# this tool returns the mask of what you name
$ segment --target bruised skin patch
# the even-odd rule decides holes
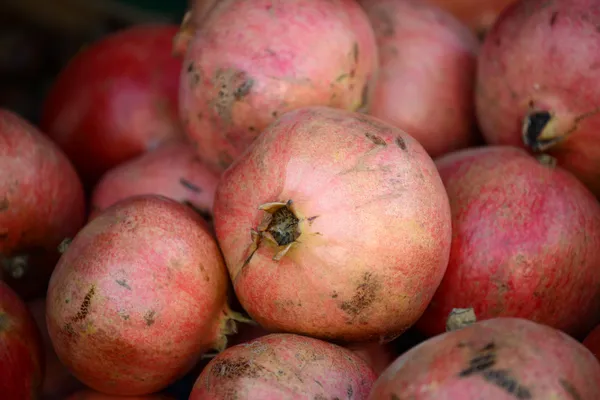
[[[215,75],[214,84],[218,91],[216,96],[213,100],[212,105],[221,119],[228,124],[232,124],[232,113],[233,106],[236,101],[240,101],[248,95],[254,85],[254,80],[248,76],[246,72],[233,69],[218,69]]]
[[[263,367],[243,358],[238,359],[225,359],[216,361],[211,368],[211,374],[216,377],[229,379],[242,378],[258,378],[264,369]]]
[[[339,308],[345,312],[350,318],[352,320],[356,318],[362,314],[374,303],[381,288],[380,282],[375,278],[371,272],[365,272],[361,281],[357,286],[354,294],[351,299],[340,303]]]

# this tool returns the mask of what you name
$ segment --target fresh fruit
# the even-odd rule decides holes
[[[419,141],[433,158],[451,151],[470,146],[476,142],[473,94],[478,43],[473,34],[450,14],[434,5],[420,0],[363,0],[362,4],[369,16],[377,38],[380,66],[380,72],[369,113],[406,131]]]
[[[259,0],[225,0],[217,3],[205,17],[189,42],[181,74],[180,115],[188,135],[196,143],[198,153],[209,165],[222,170],[232,163],[272,121],[285,112],[305,106],[322,105],[352,110],[362,109],[368,106],[378,65],[375,38],[367,16],[354,0],[315,1],[311,0],[290,0],[283,2]]]
[[[413,348],[398,358],[378,379],[374,386],[369,398],[373,400],[383,399],[412,400],[477,400],[481,399],[508,400],[548,399],[565,400],[581,399],[588,400],[596,399],[600,389],[600,364],[588,350],[574,339],[558,330],[520,318],[496,318],[479,322],[465,328],[439,335]]]
[[[397,356],[392,343],[386,343],[382,344],[375,342],[369,343],[359,343],[346,345],[345,347],[352,351],[365,361],[373,370],[378,377],[394,360]]]
[[[201,373],[190,396],[190,400],[227,400],[236,398],[251,399],[352,399],[357,400],[366,399],[376,376],[367,364],[359,357],[348,350],[333,344],[304,336],[289,334],[271,334],[254,340],[248,343],[237,345],[226,350],[214,358]]]
[[[600,325],[598,325],[589,333],[583,342],[584,346],[585,346],[595,355],[598,360],[600,360]]]
[[[62,399],[69,394],[76,390],[83,388],[83,384],[79,382],[59,360],[54,349],[48,333],[46,321],[46,302],[43,297],[27,302],[27,306],[41,334],[42,343],[44,350],[44,371],[45,371],[42,388],[42,398],[50,400],[55,399]]]
[[[451,217],[447,195],[433,161],[417,141],[397,128],[363,114],[325,107],[309,107],[286,113],[260,135],[247,152],[222,175],[216,194],[214,208],[215,229],[238,299],[246,311],[265,329],[303,334],[320,338],[353,342],[377,340],[388,341],[402,333],[420,317],[440,282],[447,266],[451,239]]]
[[[473,307],[479,320],[497,317],[521,317],[557,328],[577,337],[587,334],[600,319],[600,205],[589,191],[573,176],[560,168],[545,164],[518,148],[505,146],[489,146],[456,152],[435,160],[449,197],[452,213],[453,238],[449,264],[445,275],[434,297],[417,326],[430,336],[444,332],[446,317],[453,308]]]
[[[79,179],[69,160],[52,142],[35,127],[17,114],[0,108],[0,267],[0,278],[5,281],[25,299],[29,299],[45,292],[46,286],[53,268],[59,257],[57,247],[63,240],[76,234],[84,222],[85,214],[84,193]]]
[[[44,357],[40,334],[31,315],[23,302],[13,290],[4,282],[0,281],[0,392],[3,399],[37,399],[41,394],[44,369]]]
[[[132,26],[104,37],[78,53],[61,72],[45,100],[41,125],[43,130],[67,153],[87,186],[92,184],[106,171],[169,140],[183,137],[183,131],[178,118],[178,97],[179,77],[182,60],[172,56],[172,40],[178,29],[175,24]]]
[[[47,300],[47,318],[49,334],[59,358],[75,376],[89,387],[107,394],[140,395],[159,391],[191,369],[202,353],[212,348],[220,350],[226,346],[226,334],[235,329],[234,316],[226,303],[227,273],[216,242],[208,232],[201,218],[190,208],[170,199],[156,195],[144,195],[126,199],[105,210],[81,230],[64,253],[51,278]]]
[[[482,132],[489,143],[525,147],[535,152],[544,152],[556,158],[559,165],[572,172],[600,197],[600,87],[595,76],[595,71],[600,65],[600,37],[597,30],[600,19],[600,3],[595,1],[571,0],[549,2],[545,0],[516,1],[504,11],[488,35],[482,48],[479,59],[476,97],[477,113]]]
[[[208,221],[212,221],[212,208],[214,196],[218,180],[218,175],[209,169],[198,159],[193,148],[187,142],[180,142],[165,145],[153,151],[149,152],[116,167],[106,173],[97,184],[92,195],[92,214],[90,219],[109,206],[123,199],[137,195],[150,194],[159,194],[189,205],[197,211]]]

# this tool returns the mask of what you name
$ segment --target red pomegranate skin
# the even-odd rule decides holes
[[[163,394],[153,394],[137,396],[122,396],[110,395],[98,392],[91,390],[82,390],[68,396],[65,400],[176,400],[171,397]]]
[[[400,356],[377,380],[370,395],[371,400],[387,399],[408,400],[527,400],[531,399],[576,400],[595,400],[600,392],[600,364],[587,349],[571,337],[558,330],[520,318],[496,318],[476,323],[465,328],[439,335],[424,342]]]
[[[376,376],[367,363],[347,349],[318,339],[292,334],[270,334],[230,348],[218,355],[207,365],[198,378],[188,400],[215,400],[248,399],[274,400],[281,399],[297,400],[308,399],[366,399]]]
[[[113,395],[141,395],[157,392],[181,377],[193,367],[202,353],[222,343],[222,326],[226,321],[228,308],[226,303],[227,273],[216,242],[208,232],[201,218],[190,208],[170,199],[156,195],[145,195],[127,199],[107,209],[84,227],[65,251],[52,276],[47,295],[47,322],[50,337],[59,358],[78,379],[94,390]]]
[[[423,0],[362,0],[361,3],[369,15],[377,39],[380,67],[378,80],[368,113],[407,131],[434,157],[475,144],[478,138],[475,131],[474,102],[472,93],[474,88],[478,46],[477,40],[471,31],[448,12]]]
[[[94,183],[105,171],[140,154],[152,149],[169,140],[184,137],[178,117],[178,94],[179,76],[182,60],[172,55],[172,40],[178,29],[176,25],[151,24],[130,27],[109,35],[91,44],[75,56],[60,73],[50,90],[44,102],[41,127],[67,154],[87,185]]]
[[[186,142],[168,143],[155,150],[143,154],[112,169],[103,175],[93,191],[91,200],[92,212],[91,219],[103,210],[119,201],[132,196],[147,194],[156,194],[168,197],[191,206],[208,220],[212,220],[212,209],[214,197],[219,175],[207,167],[197,156],[194,149]]]
[[[3,399],[13,399],[36,400],[41,395],[44,370],[44,357],[40,334],[31,315],[23,302],[13,290],[4,282],[0,280],[0,393]]]
[[[597,325],[586,337],[583,342],[583,345],[587,347],[595,356],[600,361],[600,325]]]
[[[453,221],[452,249],[446,274],[433,299],[417,325],[420,330],[429,335],[441,334],[445,329],[446,319],[453,308],[473,308],[478,319],[501,317],[521,317],[554,327],[577,337],[587,334],[600,320],[600,205],[593,196],[575,177],[558,167],[554,168],[544,165],[521,149],[507,146],[490,146],[459,151],[435,160],[449,196]]]
[[[558,165],[570,171],[586,184],[596,195],[600,196],[600,86],[595,74],[600,65],[600,37],[596,29],[600,24],[600,2],[585,0],[568,0],[560,1],[530,0],[515,2],[504,10],[488,34],[480,52],[476,90],[476,105],[478,121],[485,139],[489,144],[524,146],[522,131],[525,117],[530,111],[548,111],[553,115],[555,134],[550,135],[565,138],[544,151],[557,159]]]
[[[326,107],[309,107],[286,113],[259,137],[253,146],[222,175],[215,197],[214,222],[216,233],[239,301],[252,318],[266,329],[348,342],[390,340],[403,332],[420,317],[440,282],[447,266],[451,237],[450,214],[447,196],[434,163],[417,141],[397,128],[367,115]],[[278,262],[273,259],[282,250],[264,238],[254,252],[252,230],[257,231],[267,213],[258,208],[264,203],[290,201],[298,222],[299,236],[295,245]]]
[[[28,299],[44,293],[48,281],[59,256],[57,246],[66,238],[74,236],[83,224],[85,216],[85,205],[82,185],[72,165],[62,151],[31,123],[9,110],[0,109],[0,266],[4,267],[0,274],[0,278],[8,282],[23,298]],[[25,260],[28,266],[23,275],[16,280],[6,266],[19,258]]]
[[[207,12],[208,7],[195,4],[190,18],[192,24],[202,21],[188,42],[181,73],[180,116],[187,134],[196,145],[198,153],[211,167],[222,171],[238,158],[263,130],[279,116],[291,110],[307,106],[321,105],[351,110],[367,109],[369,104],[378,70],[377,49],[373,31],[367,16],[355,0],[316,1],[312,0],[288,0],[284,2],[275,2],[268,0],[225,0],[218,2]],[[184,20],[183,37],[186,29]]]

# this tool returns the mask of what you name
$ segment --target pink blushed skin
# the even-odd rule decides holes
[[[215,192],[219,177],[217,173],[209,169],[197,156],[192,146],[186,142],[178,142],[165,145],[153,151],[146,153],[107,172],[97,184],[92,195],[91,203],[92,213],[89,218],[91,220],[103,210],[109,206],[123,199],[137,195],[150,194],[162,195],[183,203],[188,203],[208,218],[212,217],[212,208]]]
[[[497,317],[521,317],[552,326],[580,338],[588,333],[600,320],[600,206],[592,194],[573,176],[560,168],[545,165],[519,148],[504,146],[489,146],[452,153],[435,161],[449,196],[453,218],[452,248],[447,271],[433,299],[416,327],[430,336],[444,332],[446,319],[452,309],[473,307],[479,320]]]
[[[281,2],[266,0],[226,0],[217,3],[204,18],[200,26],[189,41],[181,74],[180,103],[180,115],[189,137],[196,143],[198,154],[212,167],[223,170],[233,162],[272,121],[288,111],[306,106],[320,105],[353,110],[364,109],[368,107],[378,68],[377,51],[373,30],[365,13],[354,0],[313,1],[309,0],[292,0]]]
[[[600,66],[600,37],[597,31],[600,21],[600,4],[594,1],[580,0],[552,1],[534,0],[530,1],[517,1],[503,12],[487,36],[479,56],[476,92],[476,108],[478,121],[487,143],[524,147],[522,129],[526,116],[532,111],[547,111],[553,114],[557,129],[555,136],[565,138],[545,151],[556,158],[558,165],[572,172],[598,196],[600,191],[600,89],[597,78],[597,71]]]
[[[224,347],[224,336],[229,330],[229,309],[226,301],[227,273],[216,242],[206,229],[202,219],[191,209],[173,200],[157,195],[145,195],[127,199],[110,207],[83,228],[70,244],[53,273],[48,290],[46,316],[49,334],[59,358],[80,381],[90,388],[112,395],[142,395],[157,392],[182,376],[193,367],[203,352]]]
[[[600,365],[593,355],[576,340],[560,331],[528,320],[516,318],[495,318],[431,338],[400,356],[377,380],[370,395],[369,400],[389,399],[406,400],[476,400],[483,399],[506,400],[546,399],[567,400],[575,399],[594,400],[600,392]]]
[[[406,131],[419,141],[432,157],[437,157],[451,151],[467,147],[477,142],[475,126],[473,94],[478,47],[478,41],[471,31],[448,12],[432,4],[418,0],[362,0],[362,4],[369,16],[377,37],[380,65],[379,77],[370,107],[369,113]]]
[[[359,400],[366,399],[376,378],[375,374],[365,361],[345,348],[323,341],[303,336],[290,334],[271,334],[227,349],[212,360],[202,372],[198,378],[189,400],[226,400],[234,398],[275,400],[284,398],[290,400],[348,398]]]
[[[446,192],[433,162],[416,140],[393,126],[366,115],[325,107],[309,107],[287,113],[264,132],[244,155],[223,174],[216,193],[214,208],[215,231],[229,270],[237,297],[244,308],[260,325],[268,329],[352,342],[376,340],[388,341],[402,333],[420,317],[443,276],[448,262],[451,236],[450,211]],[[253,230],[257,230],[267,212],[258,209],[263,203],[290,201],[297,218],[300,235],[291,249],[278,262],[272,258],[282,250],[264,238],[253,253]]]

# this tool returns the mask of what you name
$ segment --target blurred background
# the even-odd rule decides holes
[[[62,67],[82,48],[109,33],[133,24],[159,22],[171,22],[179,24],[187,8],[189,0],[0,0],[0,106],[13,110],[36,124],[39,120],[42,100],[49,86]]]

